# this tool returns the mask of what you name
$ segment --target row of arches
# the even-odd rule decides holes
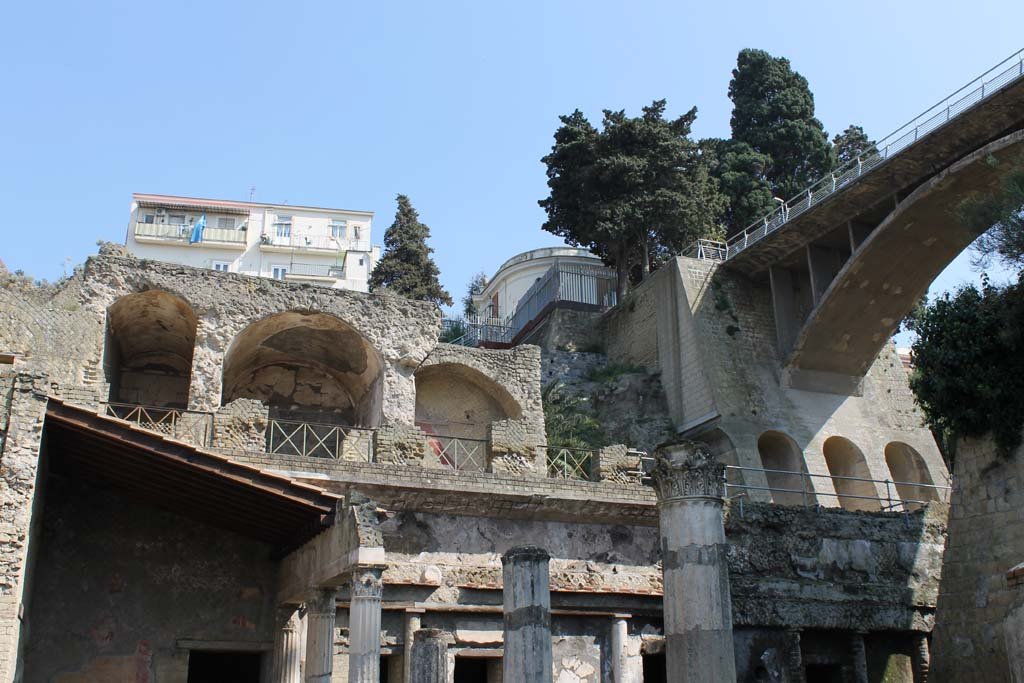
[[[794,439],[782,432],[771,430],[760,435],[757,446],[773,502],[788,505],[797,505],[809,500],[814,500],[815,492],[810,477],[805,476],[808,472],[803,452]],[[840,505],[845,509],[875,511],[883,508],[873,481],[865,481],[873,479],[863,452],[850,440],[841,436],[831,436],[822,444],[822,454]],[[940,500],[925,461],[918,451],[906,443],[895,441],[885,445],[884,456],[895,490],[889,494],[904,501],[931,501]]]
[[[221,361],[221,406],[240,398],[255,399],[269,407],[272,417],[374,428],[383,420],[384,362],[379,352],[358,330],[336,316],[316,311],[294,310],[276,313],[249,324],[230,341]],[[188,407],[199,317],[184,300],[165,291],[150,290],[121,297],[108,308],[104,368],[112,402],[181,409]],[[423,366],[416,374],[416,422],[431,432],[460,437],[485,438],[491,421],[522,417],[521,407],[502,386],[474,368],[452,363]]]

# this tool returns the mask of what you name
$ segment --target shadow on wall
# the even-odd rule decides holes
[[[877,498],[878,494],[872,482],[862,480],[871,480],[871,475],[864,456],[860,449],[850,440],[840,436],[832,436],[825,440],[823,447],[823,453],[840,505],[847,510],[876,511],[881,510],[881,505]]]
[[[415,420],[417,425],[429,434],[471,439],[486,440],[490,436],[490,423],[504,419],[519,419],[523,416],[521,407],[505,388],[476,369],[456,363],[441,363],[424,367],[415,372],[416,396]]]
[[[193,354],[196,336],[197,318],[191,307],[180,298],[160,290],[150,290],[121,297],[108,308],[104,357],[105,380],[110,384],[109,401],[170,408],[185,408],[188,403]]]
[[[238,398],[257,399],[271,408],[271,417],[363,427],[377,427],[382,418],[383,364],[380,354],[354,327],[334,316],[324,313],[305,311],[289,311],[272,315],[249,325],[236,336],[225,353],[223,365],[222,406]]]

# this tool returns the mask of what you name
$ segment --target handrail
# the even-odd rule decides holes
[[[718,261],[728,260],[781,227],[797,216],[884,164],[927,134],[947,124],[972,106],[989,98],[1010,84],[1024,76],[1024,49],[1020,49],[898,128],[878,142],[870,143],[853,159],[829,173],[728,240],[724,255],[718,250],[701,250],[699,244],[692,248],[703,258]]]

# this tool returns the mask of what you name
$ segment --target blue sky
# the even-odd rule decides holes
[[[395,194],[407,193],[430,228],[443,282],[457,299],[476,270],[491,273],[507,256],[559,241],[541,230],[545,177],[540,159],[549,148],[558,116],[578,107],[595,120],[604,107],[634,112],[653,99],[668,98],[670,114],[698,106],[697,137],[729,135],[727,86],[738,50],[754,46],[789,58],[811,84],[819,114],[830,135],[854,122],[879,138],[1023,45],[1024,4],[1018,1],[821,3],[523,0],[512,2],[163,2],[96,2],[7,3],[0,53],[0,188],[3,261],[10,267],[49,280],[95,251],[96,239],[123,241],[132,191],[246,200],[253,185],[257,200],[374,210],[376,243],[392,220]],[[941,289],[975,278],[963,258],[938,281]]]

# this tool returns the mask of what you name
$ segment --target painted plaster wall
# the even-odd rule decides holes
[[[160,683],[186,683],[188,654],[175,646],[178,639],[259,643],[268,646],[272,640],[274,590],[278,563],[269,560],[270,547],[165,511],[132,502],[111,491],[53,474],[49,481],[34,581],[33,604],[24,666],[25,682],[90,683],[97,681],[156,681]]]

